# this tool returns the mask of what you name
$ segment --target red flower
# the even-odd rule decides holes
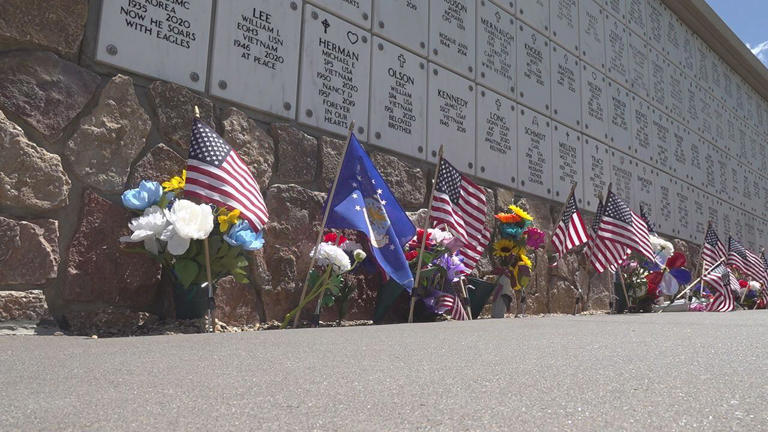
[[[744,280],[739,280],[738,282],[740,287],[742,288],[746,288],[748,286],[748,282]]]
[[[418,250],[414,250],[407,252],[405,255],[406,260],[410,262],[411,261],[416,258],[417,258],[418,254]]]
[[[337,240],[338,236],[336,232],[331,232],[324,235],[323,241],[327,243],[331,243],[335,245],[336,245]],[[339,241],[338,245],[340,245],[344,244],[347,240],[346,236],[341,235]]]
[[[412,249],[420,249],[422,240],[424,236],[425,232],[422,228],[417,230],[417,235],[408,243],[408,247]],[[430,241],[431,233],[426,230],[426,234],[425,247],[426,249],[430,249],[434,244]]]

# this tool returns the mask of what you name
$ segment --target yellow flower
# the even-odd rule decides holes
[[[532,263],[528,257],[524,254],[521,254],[520,257],[522,263],[530,268],[532,268]]]
[[[235,225],[238,221],[240,214],[240,210],[235,209],[228,213],[226,209],[221,209],[220,213],[217,218],[219,223],[221,232],[225,232],[229,229],[230,225]]]
[[[179,190],[184,188],[186,179],[186,170],[183,170],[181,176],[176,176],[172,178],[168,181],[162,183],[165,192]]]
[[[526,212],[520,208],[514,205],[509,205],[509,209],[522,218],[528,220],[532,221],[533,217],[531,216]]]
[[[495,242],[493,246],[494,250],[494,255],[497,256],[502,257],[511,255],[514,251],[516,247],[512,241],[505,239],[500,239]]]

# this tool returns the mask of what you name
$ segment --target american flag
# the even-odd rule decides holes
[[[598,207],[591,226],[593,234],[585,249],[585,253],[588,258],[597,272],[601,273],[608,269],[611,271],[615,271],[621,263],[630,253],[629,249],[620,244],[604,240],[596,236],[598,231],[604,208],[602,201],[598,201]]]
[[[738,282],[724,264],[720,263],[706,274],[702,279],[714,288],[713,298],[709,305],[708,310],[711,312],[728,312],[734,309],[735,302],[733,290],[739,288]]]
[[[701,253],[702,259],[706,267],[710,268],[726,258],[726,250],[712,226],[710,221],[705,236],[705,241]]]
[[[640,216],[645,223],[649,232],[655,234],[655,230],[653,225],[651,222],[645,206],[641,203],[640,206]]]
[[[589,241],[589,237],[586,226],[578,209],[575,197],[572,193],[566,203],[565,208],[563,212],[561,220],[555,229],[552,235],[551,242],[558,256],[562,256],[570,250]]]
[[[455,320],[463,321],[468,319],[466,312],[458,297],[458,296],[450,294],[441,294],[438,298],[436,304],[436,313],[450,313],[450,317]]]
[[[258,185],[246,165],[236,153],[218,134],[196,117],[193,126],[187,168],[187,176],[184,190],[186,196],[194,197],[217,206],[240,210],[242,218],[248,222],[254,231],[260,231],[268,220],[268,212]]]
[[[650,242],[648,228],[645,222],[636,214],[613,192],[609,191],[604,207],[603,215],[600,221],[598,229],[597,236],[608,242],[612,242],[621,244],[630,249],[632,249],[652,260],[654,260],[655,255]]]
[[[452,233],[465,244],[460,253],[464,258],[464,264],[469,273],[473,270],[489,242],[491,233],[486,224],[486,200],[483,188],[475,184],[463,175],[446,160],[441,158],[431,209],[431,218],[435,226],[444,223]]]
[[[727,265],[732,266],[744,274],[749,276],[764,284],[767,278],[763,263],[758,256],[745,248],[736,240],[729,236],[729,248],[727,258]]]

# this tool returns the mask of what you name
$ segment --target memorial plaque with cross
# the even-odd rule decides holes
[[[552,129],[553,167],[554,165],[553,178],[553,187],[554,193],[552,198],[558,201],[564,200],[567,196],[573,183],[578,182],[576,194],[578,204],[582,206],[583,200],[583,185],[581,181],[581,172],[583,168],[583,151],[582,134],[575,129],[570,128],[563,124],[556,122],[552,122]]]
[[[356,136],[362,141],[367,141],[368,129],[369,86],[371,58],[370,37],[365,31],[329,13],[310,5],[305,5],[304,26],[298,117],[298,122],[342,135],[346,135],[350,122],[354,120]]]
[[[477,57],[476,61],[477,69],[477,81],[482,84],[508,97],[514,97],[516,93],[516,58],[517,50],[515,45],[516,27],[514,18],[502,9],[486,0],[479,0],[477,14]]]
[[[582,181],[583,181],[585,209],[593,212],[596,210],[598,201],[597,198],[600,193],[604,197],[607,187],[611,180],[610,173],[611,162],[610,149],[605,145],[593,139],[586,136],[582,136],[583,144],[583,160]]]
[[[550,96],[551,92],[550,79],[550,66],[549,43],[548,39],[525,24],[518,22],[517,41],[517,91],[518,101],[544,114],[550,114]]]
[[[630,31],[628,42],[628,62],[629,86],[632,91],[644,98],[647,97],[650,91],[649,64],[649,52],[647,44],[641,37]]]
[[[477,117],[476,121],[477,129],[477,175],[488,180],[504,185],[513,186],[517,185],[517,161],[519,157],[517,138],[517,126],[518,106],[512,101],[497,93],[480,86],[477,91]]]
[[[606,44],[605,48],[606,52],[606,73],[609,77],[623,85],[628,85],[629,81],[628,52],[628,41],[629,35],[626,26],[617,19],[607,14],[605,22]]]
[[[632,136],[631,124],[632,114],[631,109],[632,105],[629,91],[620,85],[608,79],[608,94],[607,98],[608,108],[608,131],[609,143],[613,148],[618,149],[626,153],[630,153]]]
[[[582,62],[581,86],[582,104],[581,114],[582,120],[582,131],[587,134],[604,142],[607,141],[608,122],[607,101],[607,85],[605,75],[585,63]]]
[[[376,84],[371,89],[371,100],[369,126],[370,130],[369,139],[370,143],[408,155],[424,159],[426,155],[426,124],[421,120],[427,117],[427,61],[405,50],[378,37],[374,37],[371,79]]]
[[[639,160],[650,161],[654,155],[651,138],[651,126],[653,118],[650,106],[641,98],[633,94],[631,95],[632,103],[631,120],[632,136],[630,153]]]
[[[476,117],[475,84],[446,69],[434,64],[429,64],[427,129],[428,133],[427,160],[432,161],[437,161],[439,146],[444,145],[444,156],[458,169],[464,172],[475,174],[475,127]]]
[[[552,104],[552,117],[573,128],[581,129],[581,63],[578,58],[555,43],[551,43],[551,62]]]

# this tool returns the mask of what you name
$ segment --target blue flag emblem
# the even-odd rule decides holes
[[[401,207],[353,134],[351,138],[343,160],[326,226],[328,228],[357,230],[366,234],[370,242],[371,250],[379,265],[389,276],[410,292],[413,286],[413,277],[403,251],[403,245],[415,236],[416,228]]]

